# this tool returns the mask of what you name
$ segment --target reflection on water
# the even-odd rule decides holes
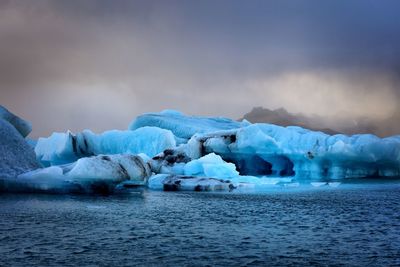
[[[216,193],[192,193],[148,191],[104,197],[98,196],[23,195],[0,194],[0,243],[1,263],[5,266],[28,265],[65,265],[69,266],[84,265],[116,265],[121,266],[148,265],[261,265],[278,266],[290,264],[299,265],[310,265],[383,266],[400,264],[400,184],[399,180],[385,181],[368,180],[368,183],[344,183],[337,187],[321,186],[300,186],[296,188],[282,188],[258,194]]]

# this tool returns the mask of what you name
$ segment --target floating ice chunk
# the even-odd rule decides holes
[[[236,129],[250,124],[247,122],[238,122],[227,118],[217,117],[185,116],[182,112],[168,110],[160,113],[150,113],[144,114],[138,117],[130,124],[129,129],[134,130],[146,126],[153,126],[171,130],[175,136],[182,138],[187,140],[197,133],[207,133],[221,130]]]
[[[164,183],[164,190],[167,191],[229,191],[234,189],[233,185],[227,180],[217,179],[213,178],[185,177],[170,176]]]
[[[260,184],[261,182],[261,178],[252,176],[238,176],[230,179],[233,184],[237,185],[241,183],[254,184]]]
[[[212,178],[202,177],[184,176],[180,175],[158,174],[159,175],[154,175],[149,178],[148,185],[149,188],[154,190],[175,191],[231,191],[235,189],[235,186],[228,180]]]
[[[150,166],[139,157],[132,155],[100,155],[95,157],[81,158],[76,162],[69,164],[45,168],[36,170],[19,175],[17,179],[7,181],[8,191],[34,191],[60,193],[98,193],[107,194],[112,193],[116,186],[122,182],[133,181],[135,185],[144,185],[151,174]]]
[[[131,155],[123,155],[125,156],[117,155],[101,155],[103,156],[89,157],[80,159],[73,165],[72,169],[65,174],[69,178],[73,180],[83,180],[87,179],[92,180],[111,180],[118,183],[129,179],[136,180],[136,179],[143,180],[150,174],[149,166],[143,162],[143,160],[139,157]]]
[[[217,178],[229,178],[238,176],[240,174],[236,171],[236,167],[234,164],[223,161],[221,157],[213,153],[207,155],[200,158],[196,160],[191,161],[185,165],[184,170],[184,175],[197,176],[201,176]]]
[[[296,188],[300,186],[300,183],[296,182],[292,182],[294,183],[290,183],[284,184],[284,187],[289,188]]]
[[[329,183],[326,182],[311,182],[310,184],[314,187],[318,187],[325,186]]]
[[[35,148],[36,155],[40,161],[47,165],[55,165],[69,163],[75,161],[80,158],[93,155],[108,154],[144,154],[150,157],[154,156],[168,148],[173,148],[177,145],[174,136],[171,131],[155,127],[144,127],[133,131],[120,131],[116,130],[108,131],[97,135],[88,130],[82,132],[75,135],[70,132],[64,133],[53,133],[49,138],[39,138],[38,142]]]
[[[327,184],[331,187],[337,187],[342,183],[338,182],[330,182]]]
[[[242,193],[249,192],[247,193],[254,192],[252,193],[258,192],[262,192],[285,187],[289,184],[293,183],[293,177],[266,177],[244,176],[240,176],[229,179],[235,187],[235,192],[244,192]]]
[[[293,182],[294,178],[295,177],[261,177],[260,180],[260,184],[273,184],[273,185],[289,183]]]
[[[16,178],[3,180],[4,190],[10,192],[19,192],[52,193],[79,193],[81,189],[79,185],[74,183],[66,178],[63,174],[63,169],[58,166],[54,166],[46,168],[34,170],[20,175]]]
[[[155,178],[151,182],[153,188],[160,189],[156,185],[161,181],[163,187],[162,187],[164,191],[230,191],[235,188],[232,183],[228,180],[212,178],[203,177],[183,176],[169,175],[165,177],[160,176]]]

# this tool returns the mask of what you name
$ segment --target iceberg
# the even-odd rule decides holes
[[[158,174],[150,177],[148,181],[148,188],[155,190],[174,191],[218,191],[246,193],[250,193],[266,191],[298,186],[299,184],[292,181],[292,179],[284,178],[264,178],[248,176],[237,176],[230,179],[196,176],[179,175],[169,174]]]
[[[151,177],[149,181],[149,188],[157,190],[172,191],[231,191],[235,188],[233,184],[228,180],[206,177],[196,177],[190,176],[174,175],[160,174]]]
[[[176,111],[167,110],[160,113],[150,113],[139,116],[125,131],[111,130],[97,135],[89,130],[74,134],[70,132],[62,133],[54,133],[50,136],[31,143],[35,148],[36,157],[21,133],[8,120],[0,119],[0,154],[5,160],[0,161],[1,169],[2,187],[10,191],[25,191],[67,193],[95,193],[108,194],[126,188],[141,186],[146,186],[151,189],[173,191],[228,191],[247,192],[269,190],[273,188],[296,188],[305,183],[310,184],[310,188],[339,186],[342,179],[351,178],[384,177],[400,177],[400,136],[382,138],[369,134],[363,134],[348,136],[339,134],[331,135],[294,126],[283,127],[265,123],[251,124],[247,121],[239,122],[224,118],[188,116]],[[37,158],[46,168],[40,168]]]
[[[49,138],[39,138],[35,150],[38,160],[46,166],[64,164],[73,162],[80,158],[96,155],[107,154],[107,155],[118,154],[138,154],[143,153],[150,157],[153,157],[163,151],[170,148],[174,148],[176,144],[175,138],[171,131],[155,127],[143,127],[134,131],[123,131],[115,130],[107,131],[101,134],[95,134],[88,130],[75,134],[68,131],[67,133],[53,133]]]
[[[152,126],[170,130],[173,134],[184,141],[189,139],[194,135],[200,133],[208,133],[222,130],[237,129],[251,124],[247,121],[239,122],[223,117],[209,117],[187,116],[178,111],[170,110],[166,110],[159,113],[147,113],[137,117],[129,126],[129,130],[135,130],[145,126]]]
[[[22,136],[22,137],[26,137],[32,131],[32,127],[30,122],[26,121],[12,113],[7,109],[4,107],[0,105],[0,119],[2,119],[10,123]]]
[[[165,112],[158,114],[153,113],[142,115],[133,124],[135,129],[138,125],[146,126],[155,124],[159,127],[165,127],[172,130],[176,134],[182,136],[181,132],[186,133],[185,137],[193,134],[187,142],[176,147],[173,152],[183,158],[187,157],[194,160],[212,153],[220,156],[223,160],[234,164],[240,175],[286,177],[294,176],[297,180],[333,180],[347,178],[386,177],[400,177],[400,136],[382,138],[369,134],[363,134],[348,136],[340,134],[336,135],[331,135],[294,126],[283,127],[271,124],[262,123],[256,124],[246,124],[236,128],[232,126],[232,121],[217,120],[218,127],[209,127],[210,118],[204,117],[185,116],[180,113]],[[178,174],[185,174],[184,167],[180,166]],[[178,116],[184,126],[178,126]],[[197,129],[202,127],[202,131]]]
[[[400,175],[400,135],[381,139],[373,135],[365,134],[351,136],[339,135],[328,135],[321,132],[316,132],[293,126],[283,127],[270,124],[254,124],[232,131],[220,132],[193,137],[202,144],[200,149],[202,154],[214,153],[219,155],[226,161],[235,163],[240,173],[246,175],[294,176],[299,180],[355,178],[360,178],[373,176],[390,177],[396,177]]]
[[[26,141],[23,137],[23,135],[29,134],[28,129],[23,127],[23,125],[28,125],[18,120],[12,120],[13,124],[8,120],[0,118],[0,179],[13,179],[20,174],[40,167],[40,165],[37,161],[33,149]],[[17,118],[8,114],[7,115],[8,118]],[[21,135],[21,129],[25,129]],[[19,131],[15,126],[16,124],[19,128]],[[0,113],[3,112],[0,108]]]
[[[145,185],[148,179],[152,174],[149,166],[141,157],[132,155],[100,155],[98,156],[88,157],[82,158],[73,163],[39,169],[24,173],[20,175],[15,179],[3,180],[4,186],[8,191],[21,192],[69,193],[89,193],[102,194],[106,195],[114,192],[117,187],[120,186],[129,188],[135,186]]]

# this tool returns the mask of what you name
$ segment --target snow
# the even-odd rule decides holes
[[[171,131],[155,127],[144,127],[133,131],[123,131],[115,130],[107,131],[101,134],[95,134],[88,130],[82,132],[75,135],[70,132],[64,133],[53,133],[49,138],[39,138],[35,150],[37,156],[40,161],[47,166],[69,163],[77,160],[82,157],[104,154],[112,155],[113,154],[144,154],[148,157],[152,157],[168,148],[173,148],[177,145],[174,136]]]

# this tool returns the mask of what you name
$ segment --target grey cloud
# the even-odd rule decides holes
[[[2,104],[33,123],[33,136],[47,135],[53,131],[78,130],[89,128],[99,131],[112,128],[126,128],[130,120],[140,113],[168,108],[177,108],[191,114],[222,115],[238,118],[254,106],[283,107],[292,112],[317,113],[323,116],[346,112],[350,116],[375,116],[389,116],[399,108],[393,99],[399,98],[400,22],[397,18],[400,5],[397,1],[151,1],[11,1],[2,1],[0,8],[0,95]],[[305,95],[314,97],[303,97],[303,103],[298,103],[298,99]],[[327,103],[333,103],[328,109]]]

